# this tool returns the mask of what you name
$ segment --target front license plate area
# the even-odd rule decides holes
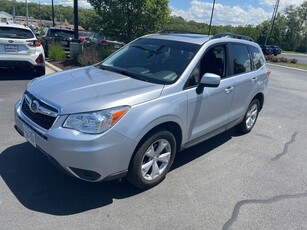
[[[24,132],[24,136],[27,141],[30,142],[36,149],[36,137],[34,132],[29,128],[25,125],[23,125]]]

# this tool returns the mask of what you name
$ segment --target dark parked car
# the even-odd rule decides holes
[[[269,45],[269,46],[272,50],[272,54],[275,56],[277,56],[279,53],[280,55],[282,50],[279,46],[275,45]]]
[[[271,46],[269,45],[260,45],[261,48],[264,55],[268,55],[273,54],[273,50]]]
[[[80,41],[74,39],[74,31],[69,29],[63,28],[51,27],[49,28],[45,28],[44,31],[43,35],[41,37],[41,41],[43,45],[45,52],[46,56],[48,56],[48,47],[50,43],[55,42],[60,43],[64,48],[66,53],[70,51],[70,42],[74,41],[75,42]]]
[[[79,40],[82,42],[87,38],[89,37],[90,33],[91,32],[79,31]]]
[[[110,38],[103,35],[97,32],[93,32],[88,38],[85,38],[84,43],[86,45],[97,44],[105,46],[109,46],[111,48],[117,49],[121,48],[124,44],[123,42],[120,42],[112,40]]]

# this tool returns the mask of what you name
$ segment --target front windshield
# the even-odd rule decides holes
[[[100,67],[107,70],[117,72],[146,81],[161,84],[171,84],[177,80],[194,56],[200,47],[199,45],[189,43],[166,40],[159,39],[141,38],[129,44],[108,58],[100,64]]]

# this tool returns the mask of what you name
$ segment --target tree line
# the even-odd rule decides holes
[[[171,15],[168,5],[168,0],[87,0],[92,5],[93,9],[89,9],[79,8],[79,24],[87,30],[95,31],[99,31],[108,36],[121,41],[128,42],[136,38],[145,34],[152,33],[165,29],[192,31],[207,34],[209,28],[208,24],[185,19],[181,17]],[[297,6],[292,5],[277,14],[273,28],[267,44],[280,45],[282,49],[292,51],[307,52],[307,1],[304,1],[301,5]],[[211,29],[211,34],[228,32],[241,34],[251,36],[254,40],[260,44],[264,44],[270,25],[270,20],[266,20],[258,25],[245,25],[239,26],[225,25],[213,25]],[[41,5],[33,3],[28,3],[29,15],[37,19],[51,20],[51,5]],[[16,9],[16,15],[26,15],[25,3],[14,2],[7,0],[0,0],[0,9],[12,14],[12,6],[14,5]],[[62,21],[66,20],[73,25],[73,8],[68,6],[55,5],[55,18]]]
[[[28,1],[28,13],[29,17],[32,17],[36,19],[48,20],[52,20],[52,5],[46,5],[42,4],[32,3]],[[25,2],[13,2],[9,0],[0,0],[0,11],[4,11],[8,13],[13,14],[13,6],[15,6],[15,12],[16,16],[26,16],[26,7]],[[68,23],[73,24],[73,8],[69,6],[54,5],[55,20],[65,22],[65,19]],[[93,9],[89,9],[79,8],[78,11],[79,20],[79,24],[84,28],[88,30],[91,26],[93,18],[95,18],[96,13]]]
[[[274,25],[267,43],[281,46],[285,50],[307,53],[307,1],[304,1],[301,5],[296,7],[291,5],[281,12],[278,13],[275,20]],[[223,33],[225,32],[236,33],[252,37],[257,43],[264,45],[267,34],[271,25],[271,20],[266,20],[258,25],[250,25],[234,26],[228,25],[224,26],[220,25],[213,25],[211,29],[211,34]],[[189,21],[177,16],[171,16],[167,26],[168,29],[185,30],[193,31],[201,33],[208,34],[209,25],[204,23],[200,23],[193,21]]]

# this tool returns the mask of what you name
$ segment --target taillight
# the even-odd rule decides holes
[[[267,76],[269,77],[271,73],[271,70],[267,69]]]
[[[39,65],[44,63],[42,54],[40,54],[35,61],[37,61],[35,62]]]
[[[29,42],[26,44],[29,46],[35,47],[38,47],[42,45],[40,41],[38,40],[29,40],[25,42]]]
[[[100,43],[103,44],[107,44],[109,42],[106,40],[101,40]]]

